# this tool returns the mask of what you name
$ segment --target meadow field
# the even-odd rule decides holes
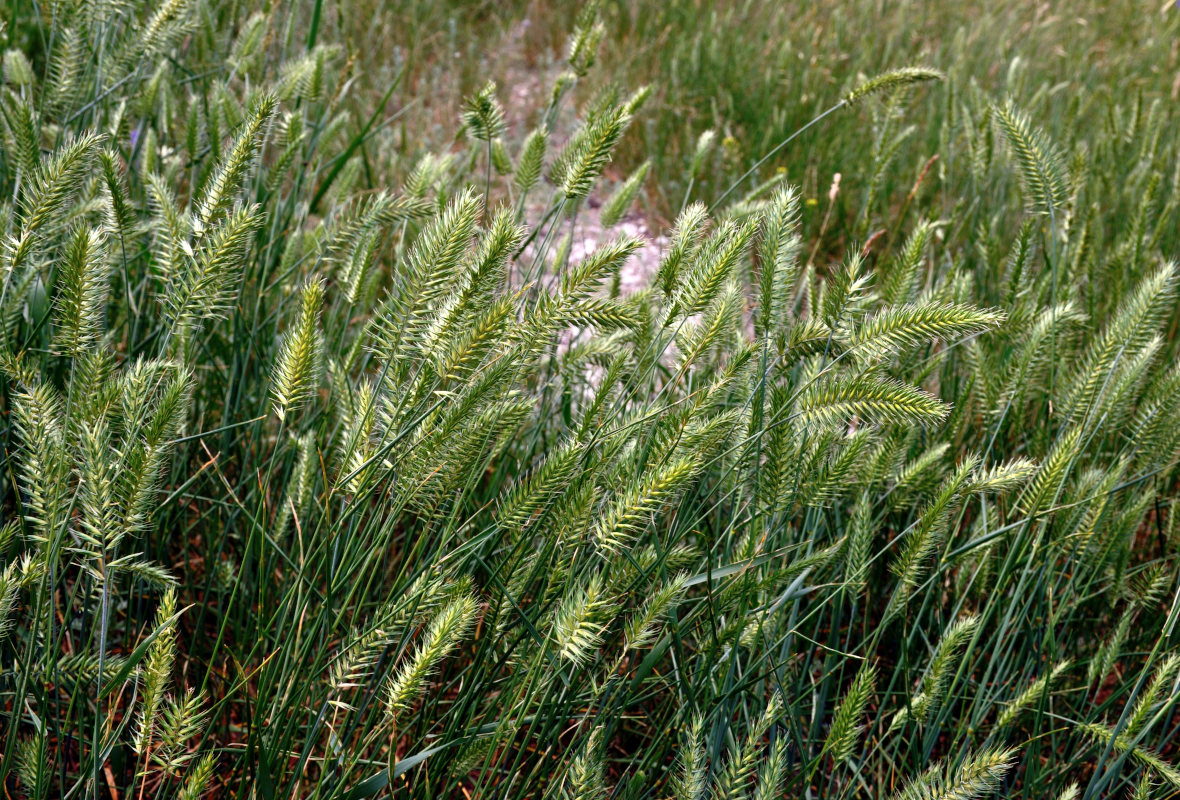
[[[1180,799],[1180,3],[1084,0],[1071,4],[852,0],[0,0],[0,784],[5,799],[428,798],[520,800]]]

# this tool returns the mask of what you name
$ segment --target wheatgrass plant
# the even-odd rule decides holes
[[[1176,233],[1180,172],[1171,87],[1124,38],[1068,104],[1050,66],[1010,58],[999,83],[985,82],[980,41],[1021,29],[1025,11],[1000,2],[970,35],[939,12],[917,34],[949,37],[889,65],[805,57],[820,41],[870,29],[821,2],[815,44],[773,50],[774,104],[759,82],[740,103],[733,82],[782,18],[771,3],[665,3],[648,19],[627,4],[531,4],[553,27],[547,79],[530,106],[506,76],[474,69],[460,99],[431,94],[430,41],[389,53],[380,90],[366,89],[377,47],[349,38],[355,8],[319,0],[293,4],[53,0],[4,8],[0,134],[0,397],[5,461],[0,551],[0,780],[11,797],[348,797],[779,798],[1165,797],[1180,789],[1176,476],[1180,453]],[[704,75],[722,116],[744,124],[669,134],[691,75]],[[886,42],[910,41],[923,4],[902,4],[872,32]],[[652,207],[670,212],[666,241],[647,242],[624,219]],[[419,34],[461,6],[396,3]],[[403,124],[432,99],[451,114],[445,134]],[[475,38],[485,7],[441,38]]]

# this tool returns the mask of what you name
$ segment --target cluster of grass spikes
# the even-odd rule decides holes
[[[656,175],[657,157],[619,175],[612,159],[648,113],[660,113],[659,79],[629,90],[596,71],[609,31],[597,2],[571,12],[559,67],[528,114],[504,104],[510,90],[484,82],[456,109],[454,134],[397,168],[379,155],[403,112],[353,90],[353,56],[327,38],[332,4],[51,0],[7,9],[0,97],[0,438],[0,782],[6,797],[48,798],[716,798],[1166,798],[1180,793],[1180,607],[1176,494],[1180,448],[1177,233],[1179,116],[1158,96],[1092,98],[1069,137],[1055,136],[1030,113],[1051,90],[1006,97],[924,65],[848,76],[804,126],[743,162],[726,187],[693,186],[717,139],[707,132],[681,175]],[[827,212],[774,159],[827,128],[871,136],[871,157],[843,168],[863,208],[828,229],[842,179],[833,180]],[[942,97],[936,142],[962,196],[922,190],[932,159],[907,194],[890,191],[898,147],[920,124],[911,108],[927,96]],[[653,180],[687,190],[657,241],[635,236],[634,209]]]

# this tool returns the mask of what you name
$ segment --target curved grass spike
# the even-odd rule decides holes
[[[992,105],[991,117],[1005,137],[1018,165],[1022,181],[1029,198],[1030,207],[1056,217],[1064,214],[1069,196],[1069,188],[1060,152],[1042,130],[1033,126],[1026,116],[1018,109],[1012,100],[1008,99],[1003,105]]]
[[[907,705],[894,716],[890,726],[892,732],[910,720],[925,724],[931,711],[943,704],[963,650],[974,635],[979,624],[979,617],[967,616],[957,620],[948,627],[935,649],[917,692],[907,700]]]
[[[891,800],[973,800],[990,796],[998,790],[1004,777],[1014,764],[1016,752],[1011,749],[995,748],[968,755],[958,764],[935,765],[921,775],[910,780],[902,789],[891,796]]]
[[[1081,419],[1089,415],[1100,398],[1108,389],[1108,382],[1117,363],[1129,358],[1148,344],[1158,331],[1171,302],[1176,296],[1177,268],[1175,263],[1166,262],[1145,277],[1123,301],[1101,334],[1092,342],[1075,368],[1062,383],[1059,404],[1069,419]]]
[[[726,189],[710,206],[710,211],[719,208],[729,195],[753,175],[771,158],[802,134],[825,119],[843,108],[854,105],[869,96],[894,89],[929,81],[942,80],[945,76],[940,72],[930,68],[918,66],[901,68],[880,74],[859,84],[843,96],[841,100],[812,119],[780,142],[767,152]]]
[[[380,311],[373,330],[374,348],[383,359],[390,360],[400,352],[404,339],[419,347],[425,340],[425,331],[433,314],[435,303],[444,296],[456,277],[475,235],[477,223],[482,211],[482,203],[474,191],[465,190],[452,199],[444,212],[431,222],[418,236],[398,272],[398,280]]]
[[[641,476],[624,491],[603,515],[591,535],[596,546],[606,552],[615,552],[631,541],[647,521],[661,506],[683,490],[696,475],[701,465],[694,457],[686,456]]]
[[[701,716],[694,716],[689,724],[678,749],[676,772],[673,784],[676,800],[700,800],[706,790],[708,762],[703,739],[704,721]]]
[[[586,739],[584,747],[573,759],[567,771],[560,796],[564,800],[607,800],[608,792],[604,779],[602,727],[595,727]]]
[[[893,380],[868,375],[857,377],[834,375],[818,380],[813,387],[803,392],[796,404],[796,414],[803,424],[836,425],[856,417],[860,417],[882,424],[911,424],[934,423],[945,419],[950,410],[947,404],[921,389]]]
[[[607,110],[588,121],[576,132],[558,155],[550,170],[550,178],[567,200],[579,200],[589,194],[630,122],[632,116],[622,107],[616,107]]]
[[[421,638],[412,656],[403,664],[389,684],[385,693],[386,710],[393,720],[408,710],[410,706],[427,688],[427,681],[439,668],[440,664],[461,642],[475,624],[478,611],[475,598],[464,592],[453,599],[436,614]]]
[[[757,230],[757,223],[751,220],[740,224],[726,219],[696,251],[693,259],[682,264],[677,271],[677,280],[680,285],[665,313],[667,321],[688,317],[703,312],[718,296],[726,284],[734,275],[738,265],[744,258]]]
[[[185,237],[173,242],[172,256],[176,259],[169,267],[163,301],[168,314],[169,323],[166,329],[170,338],[185,342],[202,321],[220,318],[228,314],[234,283],[246,267],[248,254],[255,234],[262,222],[260,206],[236,207],[202,242],[195,252]]]
[[[765,336],[786,329],[788,320],[791,315],[799,268],[799,255],[802,245],[800,230],[800,195],[794,187],[785,187],[777,190],[761,222],[760,237],[757,250],[758,264],[759,307],[757,319],[757,332]]]
[[[918,305],[910,304],[887,307],[853,329],[850,346],[860,358],[870,360],[881,359],[932,340],[948,340],[974,335],[997,326],[1005,320],[1005,314],[997,309],[981,309],[961,304],[932,302]]]
[[[877,667],[873,664],[865,664],[859,671],[836,708],[828,735],[823,744],[822,754],[831,756],[836,764],[841,764],[852,757],[862,726],[868,704],[874,693],[877,674]]]
[[[645,161],[634,170],[630,176],[616,188],[603,204],[600,213],[600,223],[606,228],[612,227],[619,223],[628,212],[637,197],[650,170],[651,166],[651,161]]]
[[[1023,712],[1041,702],[1049,689],[1071,666],[1069,659],[1055,664],[1050,671],[1035,680],[1009,703],[1004,708],[998,717],[996,723],[996,728],[1004,728],[1015,722]]]
[[[1173,791],[1180,790],[1180,769],[1178,769],[1152,749],[1132,743],[1132,737],[1126,732],[1117,736],[1112,729],[1101,723],[1081,723],[1077,726],[1081,732],[1096,742],[1110,747],[1116,752],[1129,755],[1136,762],[1152,771],[1170,785]]]
[[[612,601],[606,594],[606,590],[599,575],[595,573],[585,586],[571,585],[553,618],[550,636],[554,654],[564,660],[577,665],[583,664],[592,659],[595,651],[601,643]]]
[[[867,97],[923,82],[942,80],[945,76],[939,71],[925,66],[912,66],[895,69],[879,74],[860,83],[848,92],[843,99],[844,104],[854,104]]]
[[[462,122],[465,130],[470,137],[477,141],[488,143],[505,133],[506,125],[503,109],[495,97],[496,85],[494,81],[489,81],[463,102]]]
[[[78,227],[69,236],[64,259],[59,268],[55,291],[54,346],[60,354],[76,357],[97,344],[103,333],[111,267],[106,238],[100,230]]]
[[[701,203],[693,203],[683,210],[678,216],[672,231],[670,246],[661,259],[655,281],[665,297],[671,297],[675,291],[681,271],[694,256],[706,236],[706,228],[709,217],[707,208]]]
[[[225,213],[233,204],[262,146],[267,127],[277,108],[277,99],[268,93],[257,100],[229,150],[220,161],[194,205],[192,226],[194,234],[199,238],[204,237],[221,219]]]
[[[27,182],[23,183],[20,198],[20,221],[24,236],[35,234],[52,219],[59,219],[62,213],[73,201],[91,170],[94,162],[105,139],[102,135],[92,132],[86,132],[71,139],[56,151],[50,159],[43,160]],[[19,264],[15,258],[8,265],[9,270],[15,269]]]
[[[781,698],[775,693],[766,707],[751,726],[745,738],[737,752],[731,752],[723,770],[717,772],[710,795],[710,800],[740,800],[746,796],[747,787],[758,766],[760,752],[763,747],[763,737],[785,712]],[[773,754],[769,760],[772,766],[776,759]]]
[[[283,341],[275,367],[272,382],[272,393],[275,411],[280,420],[285,420],[288,413],[297,409],[312,393],[319,378],[323,346],[320,322],[324,291],[322,282],[315,278],[302,289],[299,316],[294,327]]]
[[[522,197],[526,195],[535,187],[541,176],[548,142],[548,132],[543,128],[538,128],[533,130],[525,140],[521,148],[521,154],[517,162],[513,180]],[[523,203],[520,210],[523,212]]]

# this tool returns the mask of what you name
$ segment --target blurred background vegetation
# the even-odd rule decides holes
[[[782,3],[765,0],[605,0],[601,13],[607,27],[597,71],[579,91],[588,95],[608,80],[631,88],[651,84],[652,97],[611,168],[620,177],[647,158],[654,162],[645,212],[667,223],[681,207],[699,135],[713,130],[718,144],[696,178],[693,197],[709,202],[773,146],[829,106],[856,80],[905,64],[924,63],[948,73],[947,82],[909,105],[908,126],[899,130],[864,109],[860,125],[835,124],[814,128],[765,165],[763,178],[779,169],[811,199],[824,200],[836,171],[844,177],[828,229],[845,235],[857,231],[857,220],[902,206],[931,157],[939,157],[919,191],[957,200],[972,192],[970,158],[957,138],[962,106],[974,94],[1013,95],[1062,145],[1095,133],[1122,139],[1156,100],[1174,108],[1180,96],[1180,48],[1175,4],[1123,1],[1059,4],[1001,0],[977,5],[922,0]],[[390,102],[402,115],[370,153],[374,163],[405,171],[423,151],[433,151],[452,142],[461,99],[490,78],[503,87],[513,137],[522,138],[547,102],[548,78],[561,70],[567,26],[580,4],[550,0],[360,2],[336,5],[323,21],[326,39],[346,44],[356,76],[357,112],[370,108],[404,69],[405,76]],[[880,172],[871,209],[863,207],[875,172]],[[1112,116],[1106,103],[1113,102],[1122,113]]]

